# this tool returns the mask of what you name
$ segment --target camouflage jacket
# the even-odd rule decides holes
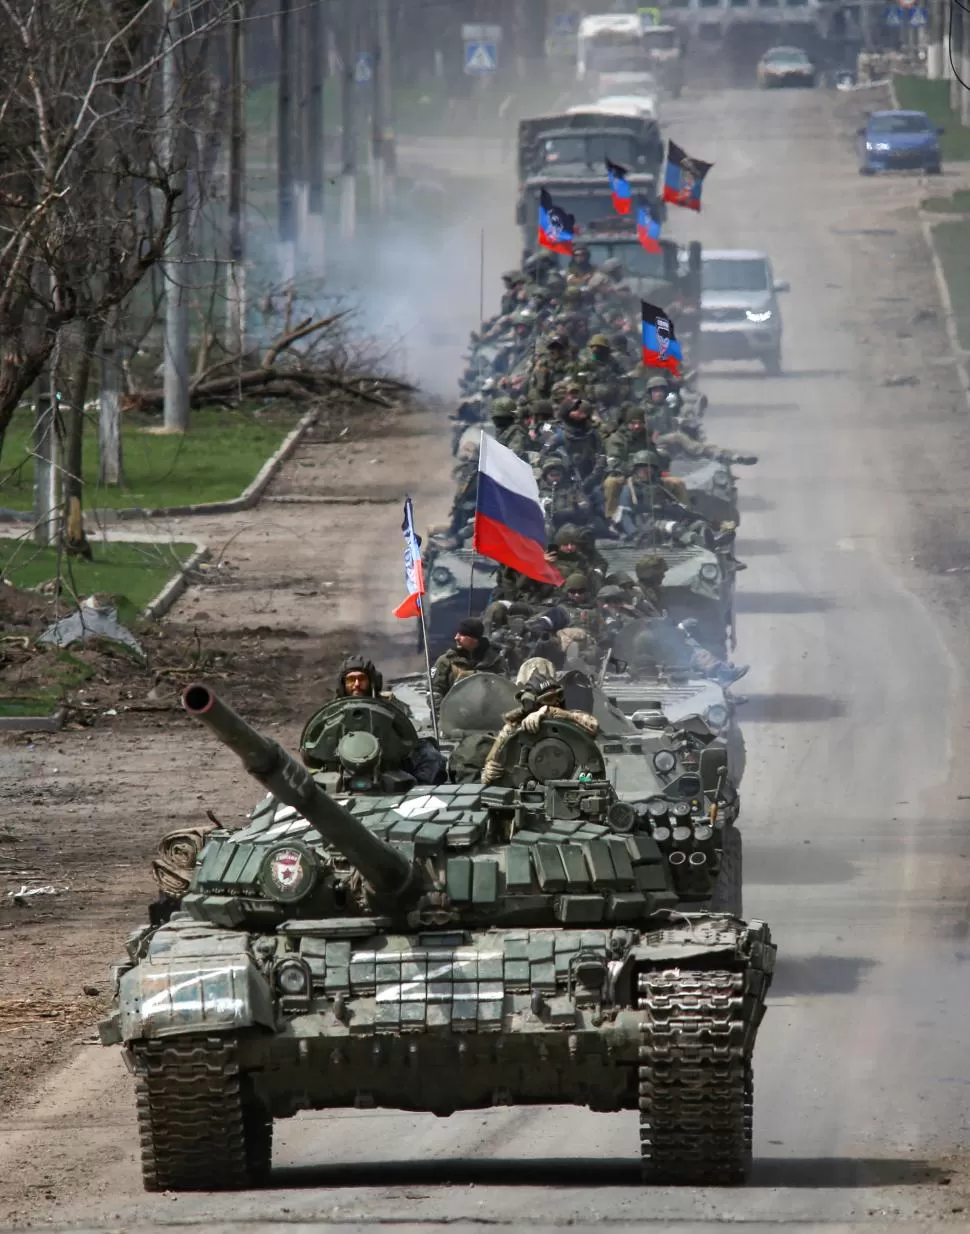
[[[431,671],[433,705],[437,711],[443,699],[450,689],[463,677],[476,672],[489,672],[505,674],[507,670],[505,659],[501,651],[492,647],[487,638],[481,639],[474,655],[455,647],[450,648],[437,659]]]

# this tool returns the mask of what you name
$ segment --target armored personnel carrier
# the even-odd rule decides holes
[[[735,573],[722,555],[702,545],[680,546],[662,543],[648,548],[607,540],[597,540],[596,547],[609,564],[610,571],[624,571],[634,575],[637,561],[646,551],[659,553],[668,565],[662,589],[664,603],[670,617],[676,624],[693,618],[697,641],[719,658],[726,658],[729,641],[733,642]]]
[[[690,889],[708,888],[713,824],[687,821],[709,778],[702,765],[686,809],[660,825],[648,809],[616,797],[597,745],[577,724],[544,721],[536,733],[517,733],[502,784],[441,784],[385,793],[371,773],[372,789],[333,798],[309,770],[251,728],[204,685],[192,685],[182,697],[186,710],[239,756],[246,770],[270,792],[244,829],[209,832],[186,893],[164,923],[136,930],[118,972],[117,1008],[100,1033],[105,1044],[121,1043],[135,1079],[144,1184],[148,1190],[235,1189],[262,1183],[270,1170],[273,1120],[305,1109],[380,1106],[437,1113],[504,1104],[578,1104],[602,1111],[638,1109],[644,1180],[697,1185],[739,1182],[747,1175],[751,1156],[752,1054],[776,955],[767,926],[718,912],[672,912]],[[357,728],[338,739],[353,779],[364,762]],[[329,762],[330,726],[317,760]]]
[[[481,613],[488,605],[490,595],[496,584],[498,566],[496,562],[477,553],[470,547],[444,548],[431,536],[424,557],[424,571],[427,591],[424,601],[428,632],[429,650],[433,658],[443,653],[452,643],[458,622],[465,616]],[[422,637],[419,622],[418,639]]]
[[[686,456],[675,456],[671,461],[670,474],[683,480],[690,498],[691,509],[716,526],[726,522],[740,523],[737,482],[729,466],[715,459],[697,459]]]

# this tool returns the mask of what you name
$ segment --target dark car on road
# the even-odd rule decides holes
[[[910,110],[889,110],[870,113],[866,123],[856,132],[860,174],[867,175],[880,171],[916,169],[931,174],[940,174],[942,170],[942,156],[940,139],[943,129],[933,124],[925,112]]]

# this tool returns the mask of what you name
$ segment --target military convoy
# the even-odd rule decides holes
[[[242,828],[190,825],[175,840],[180,864],[155,862],[162,893],[114,969],[116,1004],[100,1030],[103,1043],[121,1047],[134,1078],[144,1186],[149,1190],[234,1189],[262,1185],[271,1174],[273,1122],[305,1110],[384,1107],[439,1114],[504,1105],[578,1105],[601,1111],[637,1110],[644,1182],[704,1186],[744,1182],[752,1156],[752,1059],[777,954],[767,924],[743,919],[741,796],[745,752],[734,685],[747,669],[725,662],[735,643],[737,488],[723,451],[687,451],[661,476],[661,453],[637,448],[615,455],[630,531],[610,511],[600,462],[582,478],[589,571],[519,602],[520,575],[475,552],[464,499],[457,499],[450,527],[425,536],[423,618],[414,625],[432,658],[449,648],[460,621],[495,637],[491,672],[467,663],[442,694],[441,678],[417,673],[385,684],[370,664],[365,696],[340,688],[303,723],[298,760],[253,729],[203,682],[187,687],[182,704],[267,792]],[[527,410],[541,339],[573,340],[581,305],[597,323],[578,374],[561,383],[558,418],[519,457],[556,459],[570,473],[569,414],[591,399],[606,429],[628,424],[608,399],[611,377],[588,377],[606,327],[631,335],[630,289],[676,311],[688,359],[693,348],[690,313],[700,302],[700,248],[664,243],[656,266],[637,267],[627,224],[597,222],[610,213],[603,154],[629,166],[634,186],[655,193],[663,154],[659,130],[651,119],[576,112],[524,122],[520,135],[520,219],[532,244],[538,190],[553,183],[557,202],[585,221],[591,265],[529,259],[502,312],[475,342],[451,433],[461,466],[471,466],[497,394]],[[703,398],[684,380],[658,403],[632,370],[615,382],[636,408],[653,409],[669,437],[703,442]],[[571,544],[547,496],[538,513]],[[631,263],[625,286],[608,262]],[[651,493],[638,508],[634,480]]]

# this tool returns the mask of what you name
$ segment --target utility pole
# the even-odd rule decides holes
[[[227,332],[229,340],[241,356],[246,350],[246,308],[245,159],[246,148],[245,87],[244,0],[235,0],[228,30],[229,43],[230,107],[229,180],[229,258],[227,284]]]
[[[389,0],[376,0],[375,42],[373,88],[372,143],[374,174],[374,200],[375,212],[380,215],[385,213],[389,202],[393,200],[395,170],[396,166],[392,111],[392,76],[389,10]]]
[[[338,51],[341,63],[341,164],[340,231],[343,239],[352,240],[356,233],[357,204],[356,199],[357,154],[356,143],[356,87],[355,78],[357,43],[357,21],[355,13],[355,0],[345,0],[340,6],[338,32]]]
[[[296,216],[293,175],[291,50],[291,32],[292,10],[291,0],[278,0],[279,30],[277,137],[278,183],[278,235],[283,281],[289,285],[295,276]]]
[[[35,384],[33,450],[33,541],[44,547],[54,543],[60,512],[59,487],[59,450],[58,427],[55,403],[52,397],[50,361],[44,367]]]
[[[931,80],[940,80],[943,76],[943,42],[944,38],[943,21],[943,0],[929,0],[928,14],[929,18],[929,24],[927,32],[926,51],[927,78]]]
[[[181,100],[177,42],[180,29],[178,0],[168,0],[169,4],[165,34],[165,48],[162,67],[165,138],[165,159],[173,187],[177,193],[173,226],[167,247],[163,269],[165,282],[164,395],[164,428],[172,432],[185,432],[189,425],[189,338],[188,297],[185,285],[188,254],[190,206],[183,144],[180,140]]]
[[[948,20],[948,31],[949,35],[947,51],[948,70],[950,78],[949,93],[949,102],[951,110],[955,113],[959,114],[961,86],[957,78],[962,74],[963,20],[963,9],[961,4],[951,4]]]
[[[970,17],[966,8],[961,5],[954,6],[963,10],[960,12],[962,37],[961,41],[962,51],[960,76],[963,83],[958,83],[959,93],[959,114],[961,124],[965,127],[970,127],[970,91],[964,83],[970,84]]]
[[[308,199],[306,247],[312,268],[322,270],[324,265],[325,224],[324,219],[324,176],[323,73],[325,52],[323,22],[323,6],[320,0],[308,0],[306,51],[307,106],[304,151]]]

